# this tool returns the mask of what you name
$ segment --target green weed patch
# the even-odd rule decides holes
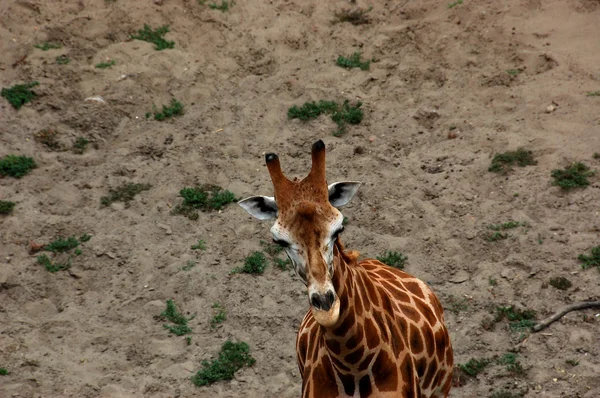
[[[251,366],[255,363],[255,359],[250,355],[248,343],[240,342],[236,343],[231,341],[226,341],[223,345],[217,359],[210,362],[206,360],[202,361],[202,369],[197,372],[197,374],[192,377],[192,381],[195,385],[200,386],[208,385],[221,380],[231,380],[236,372],[245,366]]]
[[[8,176],[16,178],[20,178],[29,173],[38,166],[33,159],[29,157],[23,156],[11,155],[7,155],[0,160],[0,176]]]
[[[0,96],[4,97],[14,108],[18,110],[24,105],[32,101],[37,94],[30,89],[37,86],[40,84],[36,81],[26,84],[20,84],[7,88],[3,88],[0,92]]]
[[[355,51],[351,56],[347,57],[343,56],[339,56],[336,61],[336,65],[347,69],[358,68],[364,71],[369,70],[371,61],[361,61],[361,53]]]
[[[364,114],[361,108],[362,104],[359,100],[355,105],[351,105],[347,99],[342,105],[332,101],[321,100],[318,102],[308,102],[299,107],[295,105],[288,109],[288,118],[293,119],[298,119],[302,121],[306,121],[317,118],[322,114],[327,114],[331,115],[332,120],[337,124],[338,128],[332,135],[340,137],[346,132],[347,124],[358,124],[362,121]]]
[[[591,171],[589,167],[582,163],[576,162],[562,170],[558,169],[552,170],[551,175],[554,179],[552,185],[558,186],[565,190],[569,190],[580,187],[585,187],[590,184],[588,177],[594,176],[595,172]]]
[[[132,39],[144,41],[149,42],[154,44],[154,50],[161,51],[167,49],[172,49],[175,45],[174,41],[169,41],[163,38],[169,31],[169,27],[166,25],[153,30],[148,24],[144,24],[143,29],[138,30],[138,33],[130,36]]]

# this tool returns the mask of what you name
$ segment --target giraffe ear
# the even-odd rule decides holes
[[[266,220],[276,218],[278,214],[278,208],[276,203],[274,197],[262,196],[253,196],[242,200],[237,203],[251,215],[256,218],[260,220]]]
[[[329,201],[331,205],[337,208],[341,207],[347,204],[355,195],[361,183],[354,181],[348,181],[344,182],[337,182],[329,185],[328,187]]]

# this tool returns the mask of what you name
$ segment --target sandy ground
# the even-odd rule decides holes
[[[522,338],[503,322],[483,328],[498,306],[510,305],[535,310],[539,320],[565,304],[600,297],[600,272],[581,269],[576,256],[599,244],[600,177],[593,177],[591,187],[566,193],[551,185],[550,171],[579,160],[600,171],[600,161],[591,158],[600,148],[600,99],[585,94],[600,89],[600,3],[596,0],[548,0],[466,1],[451,8],[441,1],[400,2],[238,1],[226,14],[193,1],[86,0],[74,1],[8,0],[0,2],[0,83],[4,87],[37,79],[36,100],[16,112],[3,98],[0,102],[0,154],[31,155],[40,166],[22,179],[0,178],[0,199],[18,202],[12,216],[0,216],[0,365],[11,373],[0,377],[0,397],[298,397],[301,385],[295,358],[295,334],[308,305],[304,288],[296,276],[270,266],[263,276],[227,275],[268,237],[269,224],[255,221],[233,204],[219,212],[201,213],[197,221],[169,214],[181,188],[205,183],[220,185],[241,197],[272,192],[262,154],[277,151],[287,174],[302,177],[308,170],[310,144],[322,137],[328,144],[328,180],[363,180],[360,193],[344,211],[349,220],[344,237],[347,246],[369,258],[394,249],[408,255],[407,270],[430,283],[445,304],[457,362],[505,355]],[[451,392],[452,397],[487,397],[504,390],[523,397],[600,397],[599,319],[595,311],[573,312],[540,334],[530,335],[517,351],[525,372],[518,376],[495,364]],[[226,339],[247,341],[256,364],[237,373],[234,380],[198,389],[189,381],[204,359],[213,359]],[[289,106],[319,99],[364,101],[365,119],[338,139],[330,134],[336,127],[328,117],[305,123],[286,118]],[[69,270],[51,274],[28,251],[29,242],[47,243],[58,236],[92,234]],[[532,150],[538,163],[503,176],[487,172],[493,154],[522,147]],[[194,314],[190,346],[183,337],[170,336],[157,317],[171,297],[186,314]],[[131,205],[100,206],[100,198],[122,182],[151,183],[153,188],[138,195]],[[174,49],[157,52],[150,43],[128,40],[144,24],[170,26]],[[50,150],[32,138],[44,128],[55,129],[64,148],[81,135],[93,142],[84,154]],[[184,116],[163,122],[145,119],[144,114],[176,97],[186,106]],[[489,243],[485,238],[487,224],[524,220],[530,226],[509,230],[509,239]],[[368,24],[331,23],[337,10],[372,6]],[[337,68],[335,58],[356,51],[375,61],[369,71]],[[215,302],[227,311],[227,320],[214,330],[209,326]],[[547,285],[550,277],[566,276],[574,285],[564,292]],[[63,48],[44,52],[32,46],[45,41],[61,42]],[[201,238],[208,248],[202,255],[189,248]],[[117,61],[111,69],[95,69],[95,64],[110,59]],[[108,103],[83,102],[93,95],[101,95]],[[55,57],[65,54],[72,62],[56,65]],[[190,271],[181,270],[189,259],[198,262]],[[506,70],[520,70],[513,78]]]

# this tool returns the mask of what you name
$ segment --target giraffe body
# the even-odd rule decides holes
[[[357,261],[358,252],[345,250],[339,235],[343,230],[343,217],[337,208],[346,205],[361,185],[357,182],[343,182],[327,185],[325,177],[325,144],[319,140],[312,148],[312,168],[306,179],[290,181],[283,175],[277,155],[266,154],[266,161],[275,190],[275,197],[255,196],[239,201],[241,206],[258,219],[277,219],[271,230],[275,242],[283,246],[298,275],[307,287],[310,308],[301,325],[296,340],[298,365],[302,376],[302,398],[359,397],[446,398],[452,383],[453,353],[440,302],[428,286],[415,277],[375,260]]]

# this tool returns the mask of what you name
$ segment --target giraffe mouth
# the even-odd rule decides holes
[[[340,308],[340,300],[336,297],[334,302],[332,306],[327,310],[323,310],[311,305],[311,311],[313,316],[317,323],[325,327],[331,327],[336,324],[339,318]]]

